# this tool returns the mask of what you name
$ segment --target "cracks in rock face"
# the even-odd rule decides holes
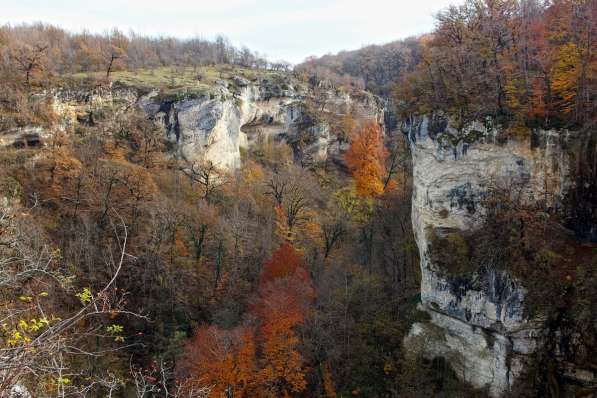
[[[505,345],[506,349],[505,359],[506,371],[505,377],[506,377],[507,384],[508,386],[512,386],[513,382],[512,368],[513,346],[513,341],[511,336],[506,336],[507,340],[507,344]]]
[[[529,308],[533,303],[533,293],[545,288],[540,285],[528,285],[524,274],[513,270],[526,270],[504,250],[511,241],[520,242],[524,236],[506,232],[518,225],[516,220],[499,223],[499,219],[489,208],[493,183],[499,184],[513,200],[534,200],[548,196],[541,191],[549,188],[568,190],[568,195],[554,204],[569,209],[568,226],[585,239],[597,241],[597,199],[597,165],[597,134],[589,135],[583,143],[568,147],[545,143],[533,149],[511,141],[507,145],[491,140],[492,126],[475,125],[478,131],[469,130],[471,143],[461,141],[453,128],[445,132],[431,126],[432,121],[412,117],[402,123],[401,129],[409,139],[415,161],[413,209],[413,220],[421,253],[423,305],[431,312],[445,317],[436,316],[436,325],[444,330],[452,328],[464,344],[448,346],[443,342],[436,342],[435,350],[473,356],[476,363],[467,370],[475,372],[474,366],[481,366],[479,384],[489,382],[496,396],[512,390],[527,368],[537,360],[537,352],[546,337],[559,342],[549,349],[571,357],[574,352],[566,352],[561,346],[579,347],[576,335],[561,336],[565,329],[561,320],[551,327],[561,333],[543,337],[544,318],[536,316]],[[438,242],[434,242],[426,232],[440,230]],[[448,147],[443,150],[438,143],[444,135]],[[457,140],[458,151],[454,152],[451,138]],[[495,380],[486,376],[489,371],[495,371]],[[483,219],[497,221],[484,227]],[[500,209],[508,205],[503,199],[499,201]],[[487,349],[483,351],[484,343],[478,336],[484,335]],[[459,264],[454,261],[460,255],[465,260]],[[566,157],[569,153],[574,155],[572,164]],[[552,137],[559,132],[542,132]],[[520,221],[521,229],[529,222]],[[476,351],[480,340],[482,350]],[[535,263],[529,262],[531,272]],[[544,213],[551,214],[551,207]],[[456,161],[450,159],[454,153]]]
[[[173,130],[175,134],[177,144],[180,144],[180,139],[181,135],[180,126],[178,119],[178,113],[175,111],[174,110],[173,117],[174,121],[173,122]]]
[[[417,137],[420,136],[422,124],[423,124],[424,118],[416,115],[411,115],[404,119],[401,123],[400,129],[402,133],[406,135],[409,141],[413,146],[417,141]]]
[[[429,135],[431,139],[435,139],[438,135],[443,133],[447,130],[448,126],[448,118],[442,114],[435,112],[429,120],[428,131],[429,129]]]
[[[164,116],[163,122],[165,129],[167,135],[174,133],[177,145],[180,143],[180,128],[178,120],[178,113],[175,107],[175,101],[165,101],[160,103],[158,108],[152,118],[155,118],[155,115],[163,114]]]
[[[437,301],[438,305],[451,316],[483,327],[492,328],[499,332],[505,332],[507,328],[503,323],[518,322],[522,317],[524,297],[521,286],[506,272],[488,263],[483,252],[478,252],[475,231],[461,231],[457,229],[436,227],[425,230],[428,243],[426,251],[426,272],[432,282],[432,294],[427,301]]]

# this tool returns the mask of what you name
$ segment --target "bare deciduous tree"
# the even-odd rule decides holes
[[[118,247],[118,256],[107,255],[109,266],[113,272],[108,282],[95,293],[88,287],[73,295],[78,299],[82,308],[73,312],[60,313],[58,317],[53,311],[62,311],[61,305],[52,304],[53,296],[60,294],[72,295],[72,277],[64,273],[58,265],[60,255],[40,238],[40,231],[27,229],[27,219],[22,210],[16,211],[2,206],[0,213],[0,286],[5,303],[0,310],[0,321],[2,325],[0,345],[0,398],[9,397],[14,388],[26,391],[27,387],[38,385],[34,380],[48,379],[54,381],[57,396],[63,397],[72,393],[83,393],[93,388],[101,387],[110,394],[117,388],[114,378],[94,375],[83,369],[76,370],[68,365],[71,359],[83,356],[94,358],[124,348],[118,345],[100,350],[88,349],[88,341],[98,339],[114,339],[119,342],[124,341],[118,328],[105,326],[105,320],[118,315],[146,318],[141,315],[126,310],[124,306],[126,294],[114,286],[127,257],[127,227],[117,213],[118,224],[113,223],[113,217],[109,217]],[[74,379],[88,380],[83,385],[70,382]]]
[[[162,360],[161,360],[149,369],[142,369],[131,366],[130,372],[135,386],[135,394],[137,398],[153,397],[157,394],[162,397],[167,398],[207,398],[212,390],[211,386],[198,383],[190,380],[182,382],[171,384],[173,377],[172,368]]]
[[[46,51],[49,46],[39,43],[32,46],[30,45],[24,44],[18,47],[11,52],[11,57],[17,64],[19,68],[25,75],[25,81],[28,85],[30,83],[31,75],[34,71],[44,71]]]
[[[185,173],[192,183],[198,183],[203,190],[202,197],[209,204],[213,194],[220,188],[227,183],[226,175],[219,170],[211,161],[200,161],[196,162],[189,162],[180,169]]]

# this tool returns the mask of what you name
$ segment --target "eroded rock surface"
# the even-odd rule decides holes
[[[421,308],[432,316],[429,322],[415,324],[407,338],[407,346],[417,350],[429,357],[441,356],[446,358],[460,377],[476,387],[487,389],[494,396],[500,396],[511,388],[524,369],[528,356],[536,350],[541,321],[529,318],[525,310],[525,288],[505,271],[492,268],[490,260],[474,272],[454,275],[434,262],[431,255],[431,234],[443,235],[452,231],[469,232],[481,227],[485,219],[483,199],[491,187],[497,186],[513,190],[520,189],[519,193],[525,201],[547,200],[547,207],[558,207],[570,181],[568,174],[567,161],[559,144],[561,136],[566,131],[539,131],[535,133],[543,138],[543,145],[533,149],[528,142],[511,141],[496,143],[498,131],[488,123],[474,123],[465,129],[458,131],[450,127],[448,121],[440,116],[414,118],[403,125],[403,130],[408,136],[412,150],[414,174],[414,187],[412,209],[413,227],[420,253],[422,277],[421,288]],[[455,255],[446,251],[445,256]]]
[[[165,94],[156,89],[127,87],[115,82],[112,86],[79,91],[59,90],[45,94],[53,96],[54,110],[59,117],[58,128],[64,130],[73,130],[78,123],[94,124],[94,119],[106,111],[113,115],[129,111],[131,107],[139,107],[152,119],[164,127],[167,140],[173,144],[182,158],[190,162],[208,161],[227,171],[238,169],[241,165],[240,150],[259,140],[268,139],[287,142],[293,149],[298,160],[306,162],[319,162],[328,160],[341,161],[348,144],[337,133],[327,119],[313,118],[309,110],[336,117],[350,115],[357,119],[375,120],[383,125],[387,112],[385,103],[379,98],[369,93],[363,92],[352,94],[330,87],[311,87],[283,74],[277,78],[258,78],[252,81],[236,76],[227,81],[219,80],[208,90],[201,92],[190,92],[182,90]],[[15,137],[6,137],[11,143]]]
[[[246,147],[256,140],[265,138],[293,143],[299,134],[306,134],[306,145],[295,150],[297,157],[307,157],[313,161],[324,161],[344,148],[336,142],[337,138],[327,122],[306,120],[305,109],[307,101],[322,103],[321,110],[339,115],[349,113],[383,123],[384,110],[382,101],[370,94],[364,94],[357,98],[332,89],[316,92],[302,85],[261,80],[250,82],[245,79],[233,79],[234,87],[222,81],[216,91],[199,97],[173,100],[164,99],[157,95],[146,97],[141,102],[146,112],[165,126],[168,139],[177,145],[182,156],[189,161],[209,161],[223,169],[232,170],[240,167],[240,148]]]

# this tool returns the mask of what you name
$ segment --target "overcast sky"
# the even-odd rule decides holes
[[[296,63],[311,55],[320,55],[337,52],[344,49],[356,49],[367,44],[379,44],[432,30],[434,23],[433,14],[447,6],[460,0],[121,0],[0,0],[0,24],[41,21],[54,24],[73,31],[89,30],[93,32],[102,32],[113,27],[150,35],[170,35],[183,38],[194,36],[212,38],[218,34],[226,35],[235,45],[246,45],[250,48],[265,54],[272,60],[284,59]]]

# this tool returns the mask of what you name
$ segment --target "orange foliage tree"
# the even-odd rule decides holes
[[[379,195],[383,192],[384,186],[382,180],[385,172],[384,161],[387,156],[387,152],[384,146],[381,129],[377,123],[373,121],[367,121],[353,139],[350,147],[346,155],[346,162],[355,180],[356,187],[358,194],[364,197],[373,197]]]
[[[254,383],[254,377],[256,373],[255,354],[255,347],[252,328],[240,327],[229,331],[220,329],[214,326],[203,326],[198,328],[193,339],[187,344],[182,373],[188,376],[186,380],[198,385],[211,386],[210,396],[217,397],[225,396],[246,397],[251,396],[250,391]]]
[[[261,369],[259,376],[261,392],[268,396],[285,396],[303,391],[306,387],[305,368],[302,357],[298,349],[299,341],[295,328],[303,323],[306,316],[306,309],[312,295],[312,290],[303,268],[299,268],[294,275],[267,283],[261,290],[260,296],[254,308],[254,312],[260,321],[256,337],[261,345]]]
[[[298,349],[299,340],[294,329],[304,322],[309,303],[314,296],[314,291],[302,257],[288,242],[284,242],[272,255],[272,259],[265,264],[262,273],[258,299],[252,307],[252,311],[261,322],[257,332],[257,338],[262,347],[261,370],[259,376],[262,392],[269,396],[286,396],[303,391],[307,385],[303,360]]]
[[[288,242],[283,242],[281,246],[272,254],[272,258],[264,264],[261,276],[261,280],[262,284],[272,281],[278,278],[283,278],[294,274],[297,269],[304,267],[303,259],[300,253],[294,249],[294,247]]]
[[[213,326],[203,326],[197,329],[195,336],[187,346],[181,368],[181,375],[187,380],[196,384],[213,386],[209,397],[233,396],[244,397],[285,397],[295,395],[305,390],[307,386],[306,368],[299,349],[299,338],[295,329],[304,323],[310,303],[315,294],[301,254],[288,242],[284,242],[273,254],[271,260],[265,263],[262,272],[256,299],[251,306],[248,314],[251,321],[245,326],[230,330],[223,330]]]
[[[421,62],[411,71],[403,73],[395,91],[395,98],[398,110],[404,117],[415,113],[424,114],[439,109],[447,111],[461,126],[485,116],[504,118],[527,133],[530,127],[540,124],[545,127],[566,125],[578,127],[593,120],[597,104],[597,1],[555,0],[547,2],[525,1],[479,1],[467,0],[460,6],[453,6],[439,13],[436,31],[428,38],[421,39]]]

